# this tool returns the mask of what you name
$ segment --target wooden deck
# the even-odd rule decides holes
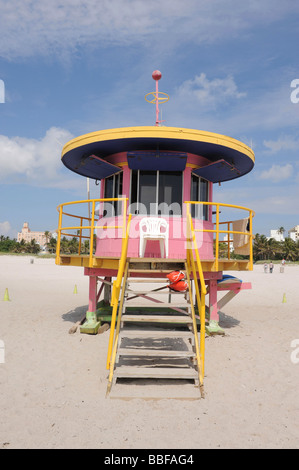
[[[154,275],[167,273],[171,270],[184,270],[185,259],[167,258],[143,258],[142,260],[139,258],[129,258],[130,266],[130,271],[136,275],[156,273]],[[104,270],[118,270],[119,262],[119,257],[92,257],[90,265],[90,255],[76,255],[72,254],[68,255],[62,254],[56,259],[56,264],[63,266],[75,266],[89,268],[98,268]],[[215,259],[201,260],[203,272],[236,271],[246,271],[250,270],[250,260],[241,260],[220,258],[218,261],[218,270],[217,268]]]

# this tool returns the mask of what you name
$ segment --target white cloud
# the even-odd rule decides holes
[[[293,167],[291,164],[287,164],[283,166],[277,165],[274,164],[269,170],[266,170],[261,173],[259,178],[265,180],[270,180],[273,182],[277,182],[285,180],[292,176],[293,172]]]
[[[267,153],[273,154],[278,152],[282,150],[298,150],[299,148],[299,141],[294,138],[294,136],[284,136],[275,141],[273,140],[266,141],[266,139],[263,143],[264,145],[267,149]]]
[[[196,99],[201,104],[207,106],[214,106],[218,103],[226,101],[229,99],[238,99],[246,96],[246,93],[242,93],[238,91],[234,78],[230,75],[224,78],[216,78],[209,80],[203,72],[200,76],[196,76],[194,79],[186,80],[178,89],[178,93],[179,97],[187,99]]]
[[[73,137],[71,133],[64,129],[53,127],[48,130],[43,138],[39,140],[21,137],[14,137],[10,138],[0,134],[0,181],[4,183],[14,183],[19,182],[31,184],[38,186],[67,187],[67,182],[61,174],[61,170],[63,166],[61,162],[61,152],[63,145]]]
[[[11,230],[11,226],[9,222],[7,221],[3,222],[0,222],[0,235],[9,236]]]
[[[291,0],[280,1],[276,0],[252,1],[248,4],[235,0],[203,0],[199,2],[195,0],[152,0],[147,2],[143,0],[57,0],[0,0],[0,56],[10,60],[19,57],[28,57],[38,54],[47,56],[51,54],[61,57],[66,53],[74,53],[79,46],[100,44],[103,46],[113,44],[124,45],[140,43],[147,45],[151,45],[167,35],[167,41],[172,47],[179,42],[190,41],[199,44],[205,42],[214,42],[220,39],[236,37],[243,31],[249,30],[260,24],[265,25],[291,14],[295,15],[299,9],[297,4]]]

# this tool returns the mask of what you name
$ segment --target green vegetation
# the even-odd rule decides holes
[[[19,243],[16,239],[11,239],[7,236],[0,235],[0,253],[21,254],[38,254],[40,251],[40,245],[33,240],[30,242],[26,242],[22,239]],[[79,252],[79,241],[77,237],[70,238],[62,237],[61,242],[61,253],[70,254],[75,254]],[[56,239],[50,236],[48,232],[44,232],[48,240],[46,244],[46,249],[48,253],[53,254],[56,252]],[[89,242],[88,240],[81,243],[81,254],[89,254]]]
[[[36,254],[40,252],[40,246],[33,240],[29,243],[28,243],[23,240],[19,242],[18,243],[16,239],[11,239],[8,237],[4,237],[2,234],[0,237],[0,252],[7,253],[25,253]]]
[[[283,242],[278,242],[272,238],[268,239],[264,235],[256,234],[255,237],[253,247],[253,253],[254,261],[263,260],[280,260],[283,258],[288,261],[299,261],[299,241],[296,242],[290,238],[286,238]]]

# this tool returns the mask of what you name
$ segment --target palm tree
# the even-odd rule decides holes
[[[295,261],[298,257],[298,248],[295,241],[290,238],[286,238],[284,244],[284,249],[283,253],[286,260],[288,260]]]
[[[268,253],[268,241],[265,235],[261,235],[257,233],[255,236],[254,240],[253,249],[253,253],[254,259],[267,259]]]
[[[46,239],[46,246],[49,241],[51,237],[51,233],[49,231],[45,231],[44,234],[44,235]]]
[[[276,255],[281,254],[283,252],[279,241],[278,243],[275,239],[271,238],[268,240],[267,241],[267,258],[271,258],[275,259]]]
[[[56,249],[57,241],[54,237],[51,237],[49,241],[48,241],[46,246],[47,246],[48,251],[51,253],[55,253]]]
[[[284,227],[279,227],[277,231],[277,233],[283,235],[285,231]]]

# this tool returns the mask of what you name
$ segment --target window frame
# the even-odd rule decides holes
[[[122,170],[104,179],[104,189],[103,193],[104,195],[104,199],[109,198],[118,198],[122,197],[123,181],[123,172]],[[120,201],[111,201],[113,202],[108,202],[103,204],[112,204],[114,208],[114,213],[113,215],[109,215],[109,213],[108,213],[102,216],[105,217],[113,216],[118,216],[122,214],[122,202]],[[112,196],[107,196],[106,192],[107,188],[107,182],[111,177],[113,182],[112,185]],[[116,183],[116,177],[118,177],[118,181]],[[105,208],[102,212],[104,213]]]
[[[146,214],[149,216],[182,216],[183,205],[184,183],[184,171],[175,171],[171,172],[159,170],[150,170],[148,172],[156,172],[155,195],[155,200],[150,204],[155,204],[156,208],[154,213]],[[179,202],[180,208],[180,214],[165,214],[163,213],[159,214],[159,183],[160,173],[167,174],[165,173],[171,174],[176,173],[176,174],[180,173],[181,181],[181,191],[180,204]],[[140,172],[148,173],[147,171],[138,169],[139,170],[131,170],[130,175],[130,194],[129,199],[131,204],[129,205],[136,204],[135,215],[140,215],[140,209],[139,205],[140,201]],[[134,171],[137,177],[136,190],[136,200],[132,203],[132,187],[133,183]]]
[[[190,195],[190,202],[195,199],[192,199],[193,185],[193,178],[198,178],[197,201],[206,202],[210,202],[210,182],[200,176],[199,176],[192,172],[191,174]],[[205,205],[191,205],[191,216],[196,219],[206,221],[210,221],[209,210],[209,204]],[[203,182],[206,184],[206,191],[205,200],[201,199],[201,186]]]

